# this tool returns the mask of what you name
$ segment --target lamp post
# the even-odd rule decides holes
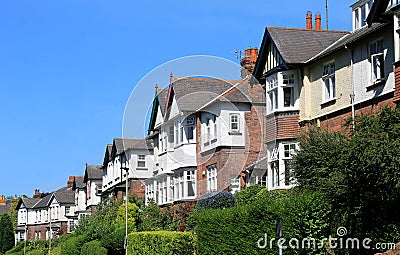
[[[25,223],[24,236],[24,255],[26,254],[26,246],[27,232],[27,222]]]
[[[49,207],[49,214],[48,212],[49,220],[49,249],[48,254],[50,255],[51,251],[51,246],[52,232],[52,228],[51,223],[52,225],[51,218],[52,220],[51,215],[51,207]]]
[[[125,200],[126,205],[125,212],[125,230],[124,245],[125,253],[126,255],[128,254],[127,250],[128,234],[128,183],[129,165],[128,167],[126,166],[130,164],[127,162],[126,156],[124,154],[123,159],[122,161],[121,159],[121,170],[125,170],[126,171],[126,175]]]

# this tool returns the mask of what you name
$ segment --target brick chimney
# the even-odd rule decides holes
[[[40,194],[41,196],[39,189],[35,189],[34,193],[33,198],[40,198]]]
[[[315,30],[319,30],[318,31],[322,30],[321,21],[321,14],[319,13],[317,13],[315,17]]]
[[[258,55],[258,49],[256,48],[248,47],[245,51],[244,57],[242,59],[240,63],[242,67],[241,75],[242,79],[246,78],[246,77],[248,74],[252,74],[254,70]]]
[[[6,200],[4,195],[1,195],[0,198],[0,205],[6,205]]]
[[[312,12],[310,11],[309,10],[306,14],[306,29],[308,30],[312,30],[313,28],[312,22],[313,24],[312,17]]]
[[[68,188],[72,188],[74,182],[75,176],[69,176],[68,183],[67,181],[67,186]]]

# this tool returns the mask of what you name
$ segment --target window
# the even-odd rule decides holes
[[[233,194],[236,192],[240,191],[240,177],[236,176],[231,176],[230,187]]]
[[[270,112],[271,112],[277,109],[278,107],[278,82],[277,77],[274,78],[267,81],[268,90],[267,95],[268,93],[268,108]]]
[[[294,105],[294,88],[292,87],[285,87],[284,89],[283,87],[284,97],[284,107],[293,107]]]
[[[175,145],[178,145],[179,143],[179,139],[178,141],[179,137],[179,123],[177,120],[175,123]]]
[[[71,207],[67,206],[65,208],[65,214],[68,215],[70,214],[70,208]]]
[[[211,140],[211,120],[208,116],[206,119],[206,135],[207,141]]]
[[[208,186],[208,191],[216,191],[217,189],[217,169],[216,164],[210,165],[212,166],[207,167],[207,177],[208,183],[207,188]]]
[[[194,122],[194,117],[187,117],[186,120],[186,130],[187,140],[192,140],[193,138],[194,128],[195,120]]]
[[[372,0],[368,0],[359,3],[355,6],[353,6],[353,30],[355,30],[364,27],[366,24],[367,26],[366,20],[370,10],[372,6],[373,1]]]
[[[336,96],[335,76],[335,62],[331,62],[323,66],[323,71],[322,78],[324,86],[324,97],[325,101],[333,100]]]
[[[371,64],[371,82],[374,83],[383,80],[385,76],[384,71],[384,51],[383,40],[381,39],[370,44],[370,54],[371,60],[370,58]]]
[[[284,164],[285,170],[285,175],[284,177],[285,185],[289,185],[293,184],[293,172],[290,163],[292,159],[292,158],[296,153],[296,143],[291,143],[287,144],[284,144],[283,147],[283,157],[282,157]]]
[[[168,142],[169,149],[173,149],[174,145],[174,125],[171,125],[172,126],[169,126],[168,140],[169,144]]]
[[[183,143],[184,137],[184,127],[182,123],[180,126],[180,143]]]
[[[186,171],[187,185],[187,196],[195,196],[195,189],[196,191],[195,184],[195,171],[193,170],[189,171]]]
[[[239,119],[240,115],[235,113],[236,114],[230,114],[230,130],[233,131],[239,131]]]
[[[146,162],[145,160],[146,156],[144,155],[138,155],[137,167],[140,168],[145,168],[146,166]]]
[[[284,144],[284,157],[287,158],[291,158],[294,154],[295,156],[296,148],[296,144],[292,143],[293,144]]]
[[[274,161],[270,163],[271,177],[271,186],[274,187],[278,187],[280,182],[279,181],[279,161]]]

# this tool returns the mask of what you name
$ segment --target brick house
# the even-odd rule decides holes
[[[257,95],[259,100],[260,93],[256,93],[252,90],[262,90],[260,86],[250,87],[248,80],[227,81],[211,78],[176,78],[171,75],[169,87],[165,89],[156,88],[156,93],[149,125],[149,134],[148,139],[152,139],[154,147],[155,166],[152,177],[146,180],[146,202],[153,200],[161,205],[195,200],[206,192],[225,189],[235,191],[245,184],[243,179],[246,166],[257,159],[262,147],[262,131],[259,114],[256,107],[263,109],[264,105],[263,96],[261,96],[261,102],[253,102],[251,94]]]
[[[125,198],[126,194],[125,195],[126,172],[122,169],[123,165],[129,169],[128,174],[128,191],[130,195],[134,194],[139,198],[144,198],[145,187],[144,180],[152,176],[153,162],[153,147],[144,139],[122,138],[115,138],[111,146],[107,145],[103,166],[102,183],[102,199],[109,198],[120,199]]]
[[[288,164],[298,145],[296,141],[301,127],[312,125],[332,131],[342,130],[345,122],[360,114],[370,114],[386,105],[394,107],[395,76],[392,65],[395,59],[397,49],[393,41],[393,23],[371,24],[368,28],[366,18],[371,10],[377,9],[379,4],[385,1],[374,1],[360,0],[352,5],[353,30],[349,32],[341,31],[322,30],[320,13],[316,15],[314,30],[311,12],[306,14],[306,29],[266,27],[265,32],[255,69],[254,75],[259,82],[264,85],[267,100],[266,131],[266,138],[268,153],[265,164],[268,171],[268,189],[274,189],[291,188],[294,183],[290,176],[290,168]]]
[[[41,239],[43,240],[56,237],[71,232],[78,221],[77,215],[75,215],[75,192],[72,190],[73,178],[70,178],[67,186],[49,194],[45,194],[41,195],[38,190],[35,190],[34,198],[29,198],[21,197],[17,205],[18,215],[16,233],[16,242],[27,239]]]

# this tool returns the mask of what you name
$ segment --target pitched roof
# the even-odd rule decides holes
[[[81,189],[85,188],[86,185],[84,183],[84,176],[75,176],[74,178],[73,187],[72,189],[74,190],[78,188]]]
[[[242,81],[238,80],[224,80],[212,78],[174,78],[173,84],[172,88],[173,88],[175,98],[177,102],[179,110],[183,112],[194,112],[211,101],[215,99],[222,94],[230,89],[236,84]],[[247,90],[241,91],[238,88],[222,98],[224,100],[232,102],[250,102],[247,95]]]
[[[164,115],[165,111],[165,109],[168,93],[168,88],[157,88],[156,91],[156,95],[158,99],[161,110],[163,115]]]
[[[122,138],[121,138],[114,138],[113,144],[112,155],[114,156],[120,154],[125,151],[129,149],[141,149],[146,150],[151,149],[151,148],[145,139]]]
[[[4,205],[0,205],[0,215],[3,215],[8,213],[10,206],[10,204],[6,204]]]
[[[273,40],[284,61],[288,64],[298,64],[303,63],[325,49],[339,39],[349,33],[345,31],[321,30],[312,30],[293,28],[267,27],[265,33],[263,41],[266,39],[265,34]]]
[[[109,161],[110,161],[111,157],[112,149],[113,145],[111,144],[107,144],[104,157],[103,162],[103,166],[106,166]]]
[[[53,193],[49,194],[39,200],[35,205],[36,206],[30,207],[33,208],[44,208],[48,206],[50,200],[53,195]]]
[[[102,166],[90,165],[86,165],[85,173],[83,182],[86,183],[89,181],[87,180],[102,180]]]
[[[306,62],[308,63],[317,60],[334,52],[341,49],[345,48],[346,45],[350,45],[362,39],[371,34],[384,28],[385,27],[389,26],[389,24],[383,23],[380,24],[376,23],[369,27],[365,26],[365,27],[359,29],[350,34],[348,34],[341,38],[337,41],[315,56],[311,58]]]
[[[54,193],[55,197],[60,204],[75,204],[75,194],[71,189],[67,189],[65,190],[57,191]]]

